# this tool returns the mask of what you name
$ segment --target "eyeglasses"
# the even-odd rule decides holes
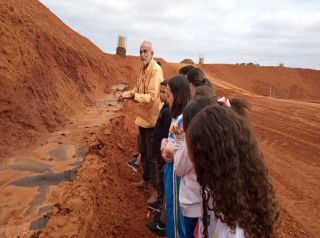
[[[147,54],[148,52],[148,50],[146,49],[142,49],[144,50],[140,50],[140,56],[142,53]]]

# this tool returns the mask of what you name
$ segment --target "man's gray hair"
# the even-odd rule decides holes
[[[149,46],[151,50],[152,51],[153,51],[153,47],[151,42],[149,41],[144,40],[141,44],[141,46],[144,45],[144,44]]]

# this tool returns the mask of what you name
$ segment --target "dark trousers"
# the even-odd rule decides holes
[[[194,238],[194,232],[196,225],[198,221],[198,218],[193,218],[185,217],[184,215],[183,219],[184,217],[185,228],[186,234],[186,238]]]
[[[164,173],[163,171],[159,171],[159,169],[157,169],[157,185],[158,197],[157,199],[161,205],[164,199]]]
[[[145,128],[139,127],[139,135],[140,139],[139,148],[141,155],[141,159],[143,170],[143,180],[147,182],[151,182],[155,187],[157,182],[156,173],[157,175],[156,170],[157,162],[155,158],[154,159],[152,155],[152,151],[154,132],[154,128]]]

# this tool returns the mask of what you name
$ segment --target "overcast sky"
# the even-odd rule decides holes
[[[131,55],[138,55],[140,43],[145,39],[152,41],[156,56],[172,62],[179,62],[185,58],[190,58],[196,62],[200,54],[204,55],[206,63],[231,63],[252,62],[264,65],[277,65],[281,62],[290,67],[296,67],[320,69],[320,0],[205,0],[201,1],[189,0],[177,0],[173,1],[165,0],[89,0],[41,0],[51,11],[77,32],[86,37],[104,51],[108,53],[114,53],[117,45],[117,35],[123,35],[127,36],[127,53]]]

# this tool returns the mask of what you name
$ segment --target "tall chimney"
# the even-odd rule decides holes
[[[116,51],[116,55],[117,55],[121,57],[126,57],[126,37],[124,36],[118,36],[118,45]]]
[[[204,54],[200,54],[199,57],[199,64],[204,64]]]

